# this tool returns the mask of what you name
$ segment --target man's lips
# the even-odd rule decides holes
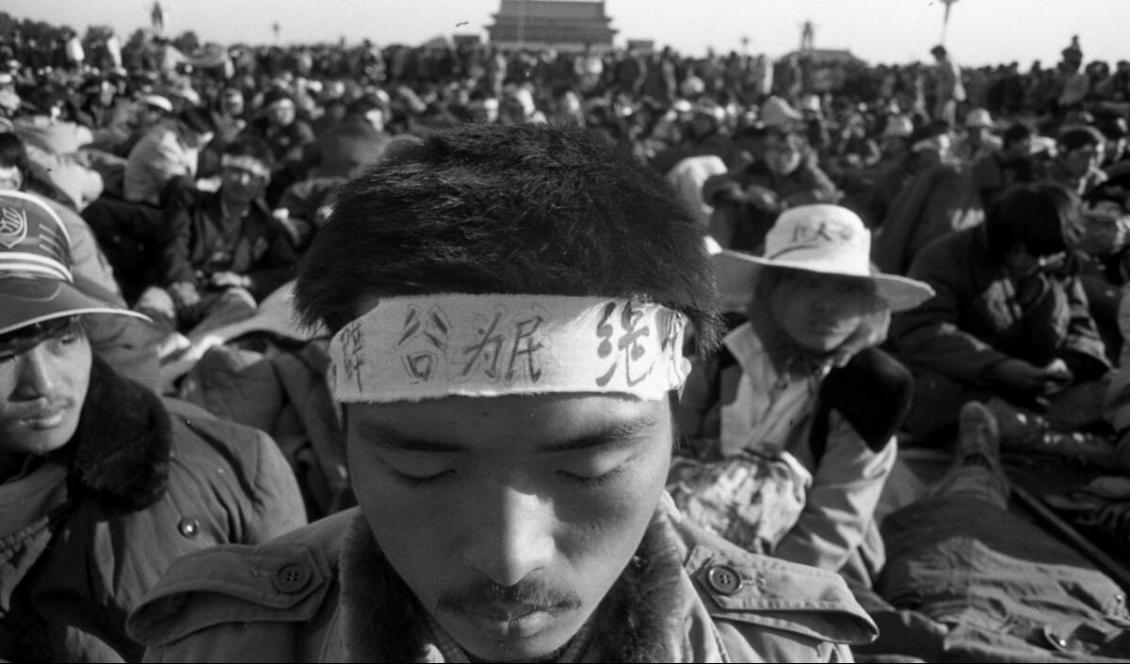
[[[70,407],[69,402],[63,401],[50,404],[44,407],[25,408],[10,414],[4,420],[11,425],[38,428],[56,426],[61,420],[62,416]]]
[[[517,639],[527,639],[543,632],[550,627],[556,616],[562,609],[558,607],[550,607],[526,605],[491,604],[466,607],[459,611],[465,621],[474,627],[476,631],[494,641],[505,641]]]

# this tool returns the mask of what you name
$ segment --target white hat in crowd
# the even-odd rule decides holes
[[[874,282],[879,296],[883,298],[894,312],[914,308],[934,296],[934,290],[925,283],[902,276],[879,273],[870,262],[871,235],[857,214],[845,208],[827,203],[794,207],[782,213],[766,236],[764,257],[727,249],[711,256],[724,302],[744,301],[752,291],[752,285],[758,272],[765,267],[790,268],[825,274],[867,278]]]

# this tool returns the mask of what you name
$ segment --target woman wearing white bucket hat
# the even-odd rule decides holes
[[[713,257],[723,298],[732,312],[740,302],[749,320],[729,333],[719,356],[694,368],[681,398],[680,425],[691,442],[689,452],[703,458],[725,458],[747,451],[793,458],[812,475],[801,516],[776,547],[773,555],[839,572],[866,585],[882,561],[882,545],[873,523],[873,511],[895,458],[894,436],[910,406],[912,377],[901,364],[873,346],[884,338],[889,312],[913,308],[934,294],[926,284],[902,277],[874,273],[869,262],[870,235],[857,214],[833,204],[795,207],[782,214],[767,235],[764,257],[725,250]]]

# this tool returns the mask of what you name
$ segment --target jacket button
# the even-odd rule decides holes
[[[308,566],[297,563],[287,563],[280,567],[276,572],[272,580],[274,588],[278,591],[287,594],[293,594],[298,592],[307,586],[312,576],[312,572]]]
[[[199,533],[200,529],[200,525],[197,519],[189,517],[184,517],[178,523],[178,530],[182,536],[190,539],[196,537]]]
[[[738,592],[743,587],[743,581],[737,570],[730,566],[721,564],[712,566],[707,570],[706,577],[707,584],[716,592],[723,595],[732,595]]]

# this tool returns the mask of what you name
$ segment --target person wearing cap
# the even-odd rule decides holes
[[[123,629],[126,617],[174,558],[215,544],[262,542],[305,523],[303,507],[293,475],[275,444],[262,433],[215,419],[183,402],[159,399],[153,392],[121,377],[92,353],[87,324],[93,318],[134,316],[95,284],[72,273],[67,228],[49,206],[26,194],[4,190],[0,195],[0,499],[0,532],[5,573],[0,581],[4,605],[0,658],[11,661],[137,661],[143,650]]]
[[[339,192],[331,219],[315,239],[296,283],[296,304],[307,323],[322,322],[332,334],[327,380],[345,429],[352,487],[360,505],[259,548],[229,547],[182,558],[130,619],[130,633],[147,644],[149,661],[187,661],[248,655],[263,661],[446,661],[825,660],[849,657],[848,643],[870,640],[874,628],[837,575],[748,553],[680,518],[663,489],[675,441],[672,406],[687,369],[683,350],[689,325],[699,351],[711,349],[717,334],[713,282],[696,223],[662,178],[621,148],[585,131],[540,125],[468,125],[430,135],[420,146],[384,160]],[[265,584],[263,574],[293,570],[286,584]],[[223,585],[212,579],[223,568]]]
[[[1015,186],[1002,194],[988,211],[984,223],[939,238],[917,254],[907,274],[931,285],[938,294],[921,307],[893,317],[889,348],[916,376],[916,400],[906,423],[907,430],[927,443],[945,444],[961,406],[969,400],[995,397],[1017,406],[1041,411],[1103,377],[1111,366],[1074,264],[1066,261],[1065,231],[1078,226],[1079,200],[1074,194],[1051,182]],[[1097,403],[1085,404],[1093,414]]]
[[[964,123],[965,133],[954,145],[951,153],[954,159],[963,164],[969,164],[1000,149],[1002,145],[1001,140],[992,134],[994,123],[989,112],[982,108],[973,108],[966,114]]]
[[[889,312],[914,308],[934,293],[925,283],[876,272],[869,262],[870,234],[857,214],[839,206],[820,204],[794,207],[782,213],[768,233],[763,256],[727,250],[713,256],[725,305],[746,318],[725,337],[721,354],[694,367],[682,394],[678,418],[681,431],[690,441],[685,453],[710,461],[750,453],[789,460],[802,468],[808,484],[802,512],[770,553],[776,557],[840,573],[865,588],[883,565],[883,549],[872,516],[896,455],[895,436],[910,405],[913,382],[909,372],[897,361],[874,346],[884,338]]]
[[[910,151],[910,140],[915,130],[912,119],[906,115],[897,114],[887,116],[878,140],[882,156],[879,167],[883,168],[889,164],[896,163]]]
[[[213,138],[216,128],[214,117],[208,110],[201,107],[187,107],[176,116],[160,122],[148,131],[130,152],[125,169],[123,192],[126,200],[160,207],[167,199],[168,189],[174,181],[194,184],[200,150]]]
[[[14,134],[0,134],[0,190],[19,191],[50,207],[67,229],[72,274],[96,285],[113,297],[115,304],[125,307],[125,303],[119,281],[96,234],[86,220],[73,209],[50,198],[42,184],[32,175],[25,147],[19,137]],[[160,333],[149,322],[131,317],[96,317],[85,324],[94,352],[122,376],[151,387],[156,385],[158,373],[157,343]]]
[[[759,126],[742,129],[735,138],[737,149],[751,156],[728,172],[711,177],[703,184],[702,195],[703,202],[714,207],[709,233],[724,248],[759,253],[767,232],[781,212],[795,206],[816,203],[833,203],[839,199],[840,192],[817,163],[819,159],[793,124],[782,126]]]

